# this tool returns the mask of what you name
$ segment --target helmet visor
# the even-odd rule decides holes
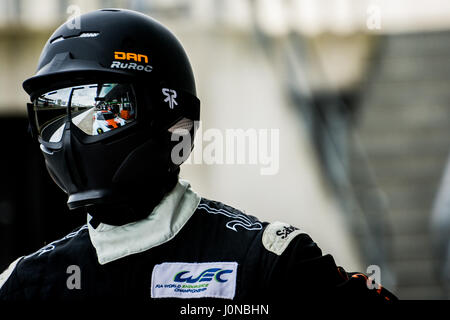
[[[69,120],[86,134],[91,136],[105,133],[127,125],[135,121],[136,107],[134,92],[130,84],[110,83],[97,83],[63,88],[44,93],[33,100],[33,109],[36,127],[38,133],[43,140],[47,142],[60,142],[66,122]]]

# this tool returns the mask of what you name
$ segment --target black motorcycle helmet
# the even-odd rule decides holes
[[[60,26],[48,40],[40,56],[36,74],[22,83],[25,90],[30,96],[32,102],[28,104],[28,112],[33,135],[38,139],[49,173],[57,185],[68,194],[68,205],[70,209],[84,207],[99,221],[114,224],[121,224],[144,217],[175,185],[178,178],[179,166],[191,152],[196,126],[193,121],[199,120],[200,103],[196,95],[194,76],[187,56],[181,44],[169,30],[157,21],[141,13],[119,9],[103,9],[81,15],[78,29],[68,22]],[[177,149],[177,160],[173,156],[173,150],[182,140],[190,145]]]

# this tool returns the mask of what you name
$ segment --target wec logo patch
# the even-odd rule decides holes
[[[155,266],[152,273],[151,294],[151,298],[206,298],[204,297],[233,299],[235,295],[237,274],[237,262],[218,262],[216,263],[163,263]]]
[[[183,275],[190,274],[190,272],[188,271],[182,271],[177,274],[176,275],[174,279],[175,282],[185,282],[189,283],[206,282],[210,282],[213,278],[217,281],[223,283],[228,281],[228,279],[223,279],[220,277],[224,274],[231,273],[234,271],[230,269],[213,268],[209,268],[202,272],[198,277],[194,278],[191,276],[184,278],[183,279]]]

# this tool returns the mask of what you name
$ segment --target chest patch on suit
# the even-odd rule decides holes
[[[264,246],[267,250],[276,254],[281,255],[288,246],[291,241],[302,232],[297,228],[292,226],[286,223],[276,221],[268,225],[264,231],[262,238],[262,242]]]
[[[219,262],[197,263],[167,263],[155,265],[152,273],[151,290],[151,297],[154,298],[216,298],[233,299],[236,291],[237,269],[237,262]]]

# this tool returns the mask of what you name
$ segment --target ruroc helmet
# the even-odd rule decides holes
[[[23,87],[32,100],[28,105],[28,113],[33,134],[38,139],[49,173],[58,186],[68,194],[68,208],[88,207],[103,218],[116,208],[130,207],[135,211],[151,209],[176,183],[180,165],[190,153],[196,128],[195,121],[200,119],[200,102],[197,97],[193,72],[187,56],[182,46],[175,36],[159,22],[141,13],[119,9],[102,9],[79,16],[78,25],[68,22],[60,26],[51,36],[43,48],[35,75],[23,82]],[[184,137],[189,146],[179,149],[176,162],[173,158],[174,147]],[[131,215],[140,213],[127,212]]]

